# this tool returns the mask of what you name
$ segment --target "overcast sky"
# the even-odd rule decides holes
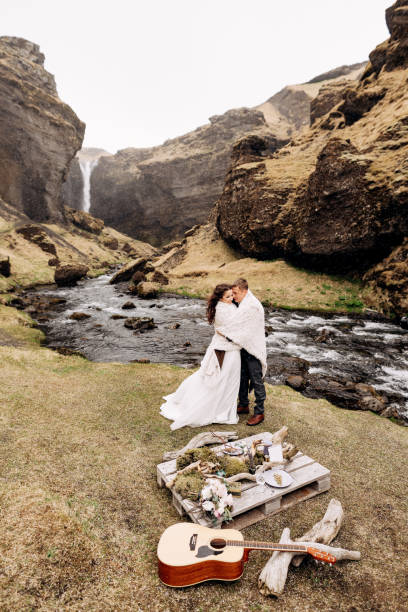
[[[373,48],[388,37],[384,12],[393,0],[246,0],[69,0],[2,0],[0,4],[0,34],[26,38],[37,43],[46,57],[45,68],[55,75],[59,95],[87,125],[84,146],[97,146],[113,152],[120,148],[153,146],[192,130],[207,122],[209,116],[222,113],[231,108],[258,105],[288,84],[304,82],[321,73],[340,65],[365,61]]]

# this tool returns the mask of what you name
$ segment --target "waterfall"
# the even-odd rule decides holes
[[[79,163],[83,179],[83,187],[82,210],[89,213],[91,205],[90,183],[91,173],[98,163],[98,158],[91,160],[80,159]]]

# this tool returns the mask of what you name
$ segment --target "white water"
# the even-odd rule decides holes
[[[83,183],[84,187],[83,189],[82,210],[86,212],[90,211],[91,204],[90,183],[91,173],[98,163],[99,159],[94,159],[92,160],[79,160],[79,163],[83,179]]]

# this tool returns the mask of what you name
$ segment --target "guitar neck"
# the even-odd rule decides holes
[[[236,540],[226,540],[226,544],[230,546],[242,547],[247,549],[270,550],[284,552],[290,552],[307,553],[308,551],[307,547],[302,545],[290,544],[256,541],[242,540],[244,541]]]

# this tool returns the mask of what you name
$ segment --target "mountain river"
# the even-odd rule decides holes
[[[129,362],[142,359],[192,368],[199,364],[213,333],[205,318],[205,301],[166,294],[150,300],[140,299],[125,293],[127,285],[110,285],[108,274],[94,279],[82,281],[72,288],[41,288],[26,294],[29,300],[56,297],[66,301],[54,305],[44,313],[32,312],[33,318],[37,319],[47,338],[47,345],[51,348],[69,347],[93,361]],[[278,310],[266,310],[266,319],[268,362],[267,381],[275,384],[284,383],[288,376],[305,374],[315,381],[327,378],[345,384],[349,381],[371,385],[379,395],[383,396],[404,423],[408,425],[408,332],[387,321],[365,319],[346,314],[328,315]],[[124,326],[125,318],[114,318],[120,315],[124,317],[152,317],[157,327],[140,334]],[[333,397],[324,393],[323,387],[320,383],[306,387],[302,393],[311,397]],[[73,312],[81,312],[91,316],[80,321],[70,319]],[[126,311],[122,307],[128,300],[136,307]]]

